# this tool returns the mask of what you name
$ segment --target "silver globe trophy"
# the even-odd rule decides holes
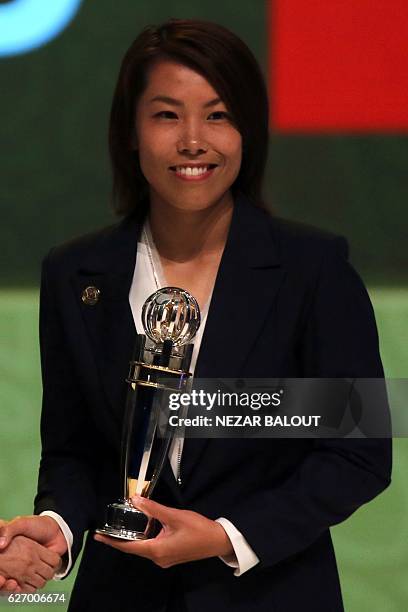
[[[171,437],[168,426],[169,394],[186,392],[190,389],[192,377],[189,371],[193,347],[192,340],[200,326],[200,312],[196,299],[186,291],[175,287],[165,287],[157,291],[146,300],[142,312],[142,320],[145,334],[138,334],[134,355],[127,380],[128,386],[122,439],[121,477],[124,496],[118,501],[107,506],[105,526],[95,532],[126,540],[146,539],[155,535],[154,524],[146,515],[132,505],[131,498],[134,494],[150,497],[158,480],[169,450]]]

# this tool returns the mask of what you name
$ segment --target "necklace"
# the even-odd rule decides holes
[[[152,250],[150,243],[149,237],[146,228],[146,226],[144,226],[143,231],[144,240],[146,245],[148,257],[153,275],[154,281],[155,281],[156,289],[159,289],[160,285],[156,271],[156,266],[155,268]]]

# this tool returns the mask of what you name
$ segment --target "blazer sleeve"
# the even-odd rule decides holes
[[[309,546],[331,526],[343,521],[362,505],[372,499],[389,485],[391,474],[391,440],[387,438],[365,439],[315,439],[311,450],[292,473],[280,486],[267,484],[226,515],[242,533],[261,561],[255,570],[274,565],[300,552]],[[348,377],[382,378],[383,374],[374,315],[368,295],[360,278],[346,260],[346,242],[340,238],[329,242],[322,257],[318,281],[301,340],[305,377],[327,378]]]
[[[55,285],[52,279],[51,253],[43,262],[40,299],[40,340],[43,395],[41,422],[41,432],[42,450],[39,473],[38,490],[34,503],[34,511],[36,515],[44,511],[53,511],[60,515],[69,526],[73,534],[72,557],[74,561],[82,546],[83,535],[90,525],[96,506],[94,487],[95,471],[91,450],[92,446],[92,428],[87,415],[86,403],[81,393],[64,337],[64,332],[55,303]]]

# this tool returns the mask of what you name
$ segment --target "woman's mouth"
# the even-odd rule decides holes
[[[189,166],[185,165],[181,166],[171,166],[170,169],[174,173],[176,177],[182,180],[193,181],[197,181],[205,179],[209,177],[217,166],[216,164],[204,164],[199,166],[195,165]]]

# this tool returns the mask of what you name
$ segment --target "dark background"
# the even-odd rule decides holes
[[[74,20],[55,40],[29,53],[0,59],[2,170],[0,185],[1,218],[0,239],[4,255],[0,281],[3,286],[37,285],[40,261],[50,247],[66,239],[110,222],[114,219],[110,209],[111,176],[107,151],[107,124],[112,94],[122,56],[137,32],[147,23],[159,23],[170,16],[197,17],[215,20],[227,26],[243,37],[256,54],[266,74],[268,65],[266,7],[263,1],[178,0],[164,5],[162,1],[103,0],[93,1],[85,0]],[[366,280],[372,284],[399,284],[407,279],[408,253],[406,238],[408,225],[407,186],[408,139],[402,135],[373,134],[287,135],[278,133],[271,128],[270,155],[264,193],[269,205],[277,214],[313,224],[345,235],[351,243],[352,259]]]

